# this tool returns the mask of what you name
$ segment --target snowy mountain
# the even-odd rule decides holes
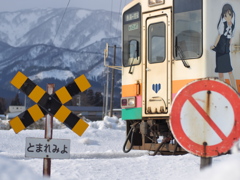
[[[120,31],[121,27],[120,18],[120,14],[113,12],[105,11],[101,10],[97,11],[88,10],[76,8],[68,8],[63,18],[63,16],[65,9],[39,9],[25,10],[14,12],[0,12],[0,23],[1,21],[0,30],[0,40],[13,46],[17,47],[21,46],[26,46],[38,44],[50,44],[54,43],[55,46],[65,48],[78,50],[83,48],[96,42],[96,41],[100,41],[104,38],[120,37]]]
[[[85,74],[90,81],[94,89],[103,92],[103,87],[106,78],[105,69],[103,65],[103,54],[106,44],[120,46],[121,32],[121,18],[119,13],[100,10],[96,11],[74,8],[68,8],[63,18],[64,9],[39,9],[23,10],[15,12],[0,12],[0,81],[1,85],[0,90],[1,97],[12,97],[12,94],[16,94],[17,90],[9,83],[18,70],[22,72],[39,85],[45,88],[47,82],[56,84],[57,89],[82,74]],[[119,66],[121,59],[120,49],[117,53],[117,60]],[[114,51],[109,50],[110,62]],[[120,72],[117,73],[118,80],[120,76]]]

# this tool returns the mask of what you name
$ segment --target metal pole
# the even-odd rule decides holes
[[[47,114],[45,118],[46,118],[45,123],[45,139],[49,139],[48,140],[52,139],[53,129],[53,116],[52,116],[48,114]],[[51,159],[49,158],[44,158],[43,163],[43,176],[47,176],[50,177],[51,173]],[[47,91],[49,95],[50,93],[50,95],[54,93],[54,91],[55,85],[53,84],[47,84]]]
[[[207,142],[203,142],[204,151],[204,155],[202,158],[201,156],[200,165],[200,170],[201,170],[207,167],[211,166],[212,162],[212,157],[203,157],[206,156],[207,154],[207,144],[208,146]]]
[[[114,116],[113,115],[113,109],[114,95],[114,90],[115,76],[115,70],[113,67],[112,71],[112,75],[111,90],[111,95],[110,102],[111,100],[110,105],[110,117]],[[114,55],[113,62],[113,66],[115,66],[116,60],[116,45],[114,45]]]
[[[105,111],[106,97],[106,84],[104,84],[104,88],[103,97],[103,104],[102,115],[102,119],[103,119],[105,115]]]
[[[109,93],[108,95],[109,91],[109,69],[107,66],[107,74],[106,87],[106,96],[105,109],[105,116],[109,115],[108,114],[108,101]]]
[[[212,165],[212,157],[201,157],[200,168],[201,170]]]

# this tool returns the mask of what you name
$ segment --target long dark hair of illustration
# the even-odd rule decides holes
[[[235,25],[235,12],[233,10],[232,6],[229,4],[225,4],[222,9],[222,12],[218,23],[217,28],[219,28],[219,25],[224,17],[224,16],[229,10],[231,13],[231,17],[233,18],[234,16],[234,20],[233,24]],[[234,30],[234,25],[233,28],[232,30]]]

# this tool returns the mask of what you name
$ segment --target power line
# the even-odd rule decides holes
[[[119,13],[121,13],[122,5],[122,0],[120,0]]]
[[[53,40],[53,45],[55,40],[55,39],[57,35],[61,25],[66,12],[71,0],[69,0],[64,12],[59,25]]]
[[[121,27],[121,14],[122,4],[122,0],[120,0],[119,12],[120,16],[119,17],[118,22],[120,25]],[[117,32],[117,29],[116,30]]]
[[[113,0],[111,2],[111,12],[110,25],[110,34],[112,30],[112,19],[113,5]]]

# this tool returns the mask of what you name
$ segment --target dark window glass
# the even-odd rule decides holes
[[[178,59],[190,59],[197,58],[201,57],[202,53],[202,0],[174,0],[174,28],[175,58]]]
[[[137,4],[137,5],[126,11],[123,15],[123,62],[123,66],[129,66],[136,65],[140,64],[141,61],[140,56],[140,50],[141,30],[141,8],[140,4]]]
[[[165,31],[166,27],[165,28],[165,23],[161,22],[160,23],[150,24],[148,32],[149,32],[148,36],[149,44],[148,59],[149,63],[157,63],[162,62],[165,60],[166,52],[165,33],[166,35]]]

